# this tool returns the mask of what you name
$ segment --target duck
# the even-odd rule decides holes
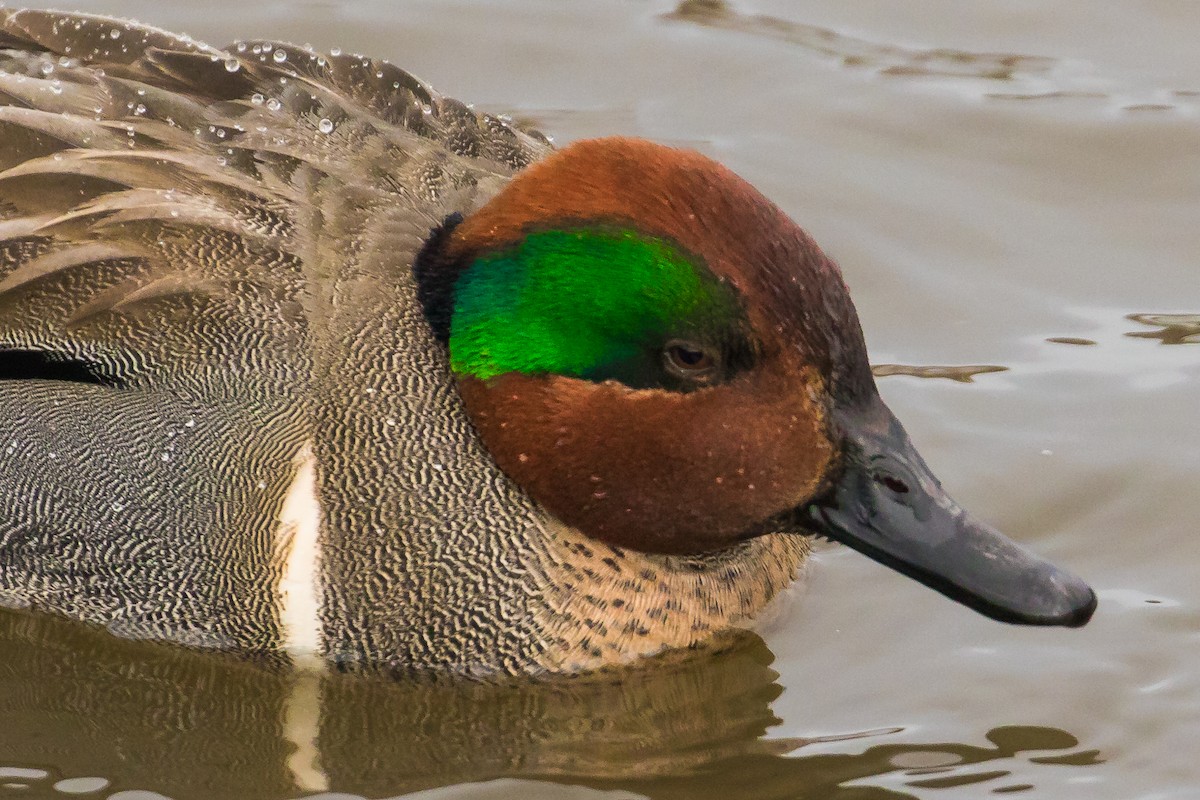
[[[583,673],[721,645],[764,620],[806,569],[814,538],[836,540],[978,612],[1007,623],[1081,627],[1097,607],[1091,587],[970,516],[946,493],[877,392],[857,314],[837,264],[784,212],[731,170],[694,151],[618,136],[555,146],[537,130],[449,98],[385,60],[264,40],[219,49],[145,25],[85,14],[0,9],[0,564],[0,605],[70,618],[124,637],[227,652],[281,655],[299,665],[475,676]]]

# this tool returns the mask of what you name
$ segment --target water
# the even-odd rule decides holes
[[[1082,631],[1018,629],[987,621],[848,551],[823,549],[804,596],[759,640],[726,655],[575,682],[415,686],[347,676],[294,677],[234,661],[131,642],[16,613],[0,617],[0,797],[291,798],[327,791],[367,797],[478,798],[985,798],[1191,798],[1200,796],[1200,588],[1200,491],[1200,274],[1200,17],[1186,0],[965,3],[748,0],[729,7],[707,2],[481,2],[206,4],[74,0],[83,11],[122,14],[220,44],[238,38],[279,38],[387,57],[454,97],[535,121],[559,141],[618,132],[699,148],[741,172],[803,224],[842,265],[862,318],[884,396],[956,498],[1015,538],[1089,578],[1102,598],[1095,620]]]

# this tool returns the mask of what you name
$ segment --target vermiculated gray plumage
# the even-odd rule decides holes
[[[432,335],[416,301],[410,263],[430,231],[452,212],[468,213],[493,195],[513,173],[550,150],[545,138],[446,98],[391,64],[354,55],[322,55],[284,43],[248,42],[220,51],[155,29],[82,15],[0,10],[0,603],[41,608],[105,626],[117,633],[201,646],[273,650],[281,647],[279,517],[298,451],[312,448],[321,511],[320,618],[325,653],[335,660],[485,673],[574,668],[626,659],[631,633],[601,632],[579,643],[583,602],[608,615],[606,578],[589,575],[586,539],[553,523],[493,465],[464,414],[441,344]],[[703,560],[650,557],[594,545],[595,555],[633,561],[620,589],[662,594],[673,581],[709,581],[723,621],[749,616],[790,579],[806,545],[797,538],[769,537]],[[738,590],[721,584],[736,576],[755,585]]]

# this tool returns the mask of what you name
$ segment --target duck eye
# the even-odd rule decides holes
[[[719,359],[718,354],[711,348],[691,342],[679,340],[669,341],[663,351],[665,364],[668,371],[677,376],[691,381],[702,382],[709,382],[716,376]]]

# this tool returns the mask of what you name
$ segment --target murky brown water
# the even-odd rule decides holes
[[[534,120],[560,140],[620,132],[697,147],[732,166],[781,204],[840,260],[859,307],[885,397],[958,499],[1011,535],[1089,577],[1102,597],[1096,619],[1082,631],[1016,629],[988,621],[848,551],[825,549],[805,595],[761,641],[720,657],[633,671],[616,680],[484,685],[401,685],[356,677],[294,678],[218,658],[128,642],[23,614],[0,615],[0,797],[293,798],[323,790],[377,798],[419,791],[422,798],[976,798],[1007,795],[1060,799],[1200,797],[1200,373],[1200,15],[1189,0],[972,3],[914,0],[699,2],[284,2],[265,4],[71,1],[82,10],[131,16],[220,44],[236,38],[273,37],[384,55],[456,97]]]

